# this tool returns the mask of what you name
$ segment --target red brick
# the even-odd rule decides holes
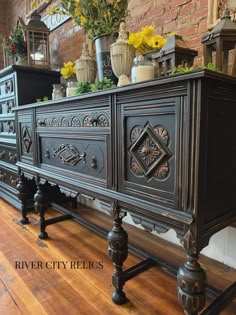
[[[195,2],[191,2],[187,4],[182,6],[180,9],[180,11],[179,15],[182,16],[189,15],[193,13],[194,13],[194,12],[196,9],[196,4]]]

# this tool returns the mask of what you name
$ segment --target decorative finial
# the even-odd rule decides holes
[[[83,45],[82,54],[80,54],[84,57],[85,57],[89,56],[89,52],[88,45],[87,43],[83,43]]]
[[[226,19],[231,19],[230,10],[226,7],[223,12],[223,15],[221,16],[221,20]]]
[[[119,29],[119,36],[117,40],[118,41],[123,40],[127,41],[128,39],[128,33],[126,29],[126,24],[125,22],[121,22]]]

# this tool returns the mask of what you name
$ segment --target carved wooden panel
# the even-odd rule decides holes
[[[11,135],[15,134],[15,124],[14,120],[10,119],[8,120],[0,121],[0,133],[3,133]]]
[[[106,144],[104,139],[97,140],[92,140],[92,139],[82,135],[63,139],[59,138],[54,135],[54,137],[46,137],[42,136],[39,138],[40,148],[40,160],[42,164],[59,168],[63,171],[68,171],[73,172],[73,176],[77,177],[76,173],[80,173],[86,175],[95,177],[101,179],[106,179]]]
[[[0,114],[12,114],[12,110],[15,106],[15,99],[13,98],[14,99],[7,100],[0,103]]]
[[[54,115],[56,114],[43,114],[45,115],[39,114],[37,116],[37,126],[40,127],[109,127],[110,125],[110,115],[109,111],[105,110],[103,111],[92,111],[88,112],[78,111],[60,114]]]
[[[0,166],[0,181],[4,182],[3,183],[8,185],[14,188],[16,188],[17,182],[18,181],[17,177],[18,177],[16,173],[12,172],[7,169],[4,168]]]
[[[29,157],[32,158],[33,148],[32,128],[32,122],[30,121],[30,117],[25,116],[21,122],[19,124],[20,133],[19,137],[19,141],[21,153],[21,155],[26,157],[29,158]]]
[[[3,161],[7,163],[14,164],[15,164],[17,159],[16,148],[5,144],[0,143],[0,161]]]
[[[153,104],[138,104],[123,106],[122,126],[120,127],[120,131],[123,136],[122,142],[124,143],[123,149],[120,155],[120,160],[124,155],[124,162],[122,162],[123,174],[123,181],[120,189],[130,194],[138,196],[142,195],[143,199],[156,198],[154,195],[165,203],[173,206],[176,205],[176,185],[175,178],[177,170],[177,163],[176,145],[179,136],[176,115],[176,104],[180,101],[177,99],[169,99],[162,101],[157,101]]]
[[[11,76],[8,77],[8,78],[1,81],[0,82],[0,97],[2,98],[12,96],[15,94],[15,82],[13,77]]]

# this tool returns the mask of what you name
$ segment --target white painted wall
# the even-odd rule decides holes
[[[208,246],[203,249],[201,253],[204,255],[216,260],[224,264],[233,268],[236,268],[236,228],[228,227],[213,235],[211,238]],[[160,234],[154,232],[153,234],[161,238],[181,246],[179,240],[176,235],[175,231],[172,229],[167,232],[168,233]],[[100,204],[98,200],[90,201],[83,199],[82,198],[81,202],[86,204],[103,212],[107,212],[105,208]],[[132,220],[131,216],[128,214],[123,221],[139,228],[143,228],[139,225],[135,225]]]

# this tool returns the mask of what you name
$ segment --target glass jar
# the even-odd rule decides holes
[[[151,80],[155,78],[155,68],[152,61],[139,58],[140,59],[135,58],[131,73],[131,79],[132,83],[137,82],[148,80]]]
[[[60,84],[53,84],[52,100],[53,99],[55,99],[64,97],[64,87]]]
[[[67,83],[66,92],[66,96],[68,97],[77,95],[75,93],[75,92],[77,88],[77,81],[75,80],[68,80]]]

